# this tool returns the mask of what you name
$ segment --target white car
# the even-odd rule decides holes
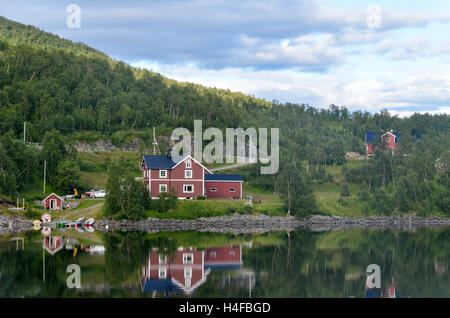
[[[107,192],[104,190],[98,190],[100,191],[96,191],[90,194],[90,197],[93,198],[104,198],[106,196]]]

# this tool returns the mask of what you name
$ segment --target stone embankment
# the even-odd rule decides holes
[[[162,231],[177,231],[192,230],[204,232],[240,233],[290,231],[298,228],[313,231],[324,231],[357,228],[368,228],[381,229],[385,228],[400,229],[415,229],[419,227],[433,227],[450,226],[450,218],[431,217],[427,218],[423,218],[412,216],[401,216],[357,218],[330,216],[315,216],[305,219],[300,219],[292,217],[271,217],[263,215],[234,215],[229,216],[202,218],[191,220],[165,219],[150,218],[145,220],[137,221],[115,221],[103,219],[96,222],[94,225],[97,230],[104,231],[145,231],[151,233]],[[31,220],[26,220],[18,218],[13,218],[0,215],[0,234],[11,232],[15,232],[32,229],[33,225]],[[48,227],[55,228],[55,223],[48,223]]]
[[[366,218],[357,218],[321,216],[316,216],[306,219],[300,219],[292,217],[271,217],[263,215],[255,216],[236,215],[229,216],[205,218],[201,218],[194,220],[174,220],[168,219],[162,220],[154,218],[141,221],[114,221],[102,220],[97,222],[96,226],[99,230],[108,231],[118,230],[123,231],[130,231],[137,230],[149,232],[191,230],[206,232],[243,233],[260,232],[292,231],[297,228],[314,231],[324,231],[355,228],[387,228],[410,229],[426,226],[431,227],[450,226],[450,218],[441,218],[437,217],[423,218],[411,216],[376,217]]]

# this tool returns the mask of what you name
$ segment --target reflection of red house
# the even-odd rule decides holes
[[[48,237],[44,237],[43,246],[44,249],[48,251],[51,255],[53,255],[63,248],[64,245],[63,238],[59,236],[50,236]]]
[[[191,294],[195,289],[205,282],[209,271],[204,269],[204,252],[193,249],[181,248],[177,252],[170,254],[166,254],[155,250],[150,253],[147,264],[143,268],[143,272],[141,280],[141,285],[144,292],[149,291],[160,291],[165,292],[182,291],[187,294]]]
[[[205,249],[205,267],[212,269],[239,269],[242,264],[242,246],[228,246],[226,247],[209,247]]]
[[[50,210],[59,210],[63,209],[63,202],[64,200],[60,197],[53,193],[51,194],[43,200],[44,208]]]

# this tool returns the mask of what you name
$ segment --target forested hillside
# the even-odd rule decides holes
[[[334,184],[343,188],[341,202],[345,205],[345,197],[355,195],[343,190],[349,184],[358,187],[358,201],[367,203],[365,209],[381,214],[414,210],[449,212],[448,153],[450,146],[450,121],[448,115],[416,114],[408,118],[398,118],[385,111],[374,114],[363,111],[350,111],[345,107],[332,105],[327,109],[319,109],[308,105],[284,104],[262,100],[240,93],[170,80],[154,72],[134,68],[122,62],[112,60],[102,53],[85,45],[72,42],[30,26],[26,26],[0,17],[0,193],[11,197],[24,191],[29,183],[40,178],[39,169],[44,159],[50,161],[49,181],[61,189],[69,189],[76,185],[77,177],[65,181],[60,179],[70,172],[75,176],[82,166],[75,151],[57,146],[77,140],[91,142],[102,139],[119,145],[137,137],[147,146],[151,145],[151,127],[156,126],[158,135],[168,135],[174,127],[185,127],[192,130],[194,118],[203,120],[203,127],[280,127],[281,171],[275,176],[259,176],[255,166],[246,171],[248,182],[257,187],[274,192],[287,199],[287,193],[296,193],[296,200],[287,203],[292,213],[306,214],[318,210],[312,192],[312,184]],[[392,156],[386,151],[382,151],[374,158],[357,167],[348,166],[345,153],[350,151],[364,154],[364,135],[366,131],[386,132],[390,128],[402,133],[399,155]],[[23,121],[27,122],[26,141],[44,142],[44,152],[23,145]],[[325,167],[341,167],[345,178],[337,179],[330,175]],[[437,171],[435,164],[440,157],[445,168]],[[377,202],[387,205],[380,208]]]

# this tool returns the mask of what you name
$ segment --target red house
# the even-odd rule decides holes
[[[198,287],[205,282],[210,270],[204,268],[204,252],[189,248],[184,248],[180,247],[177,252],[171,254],[159,252],[158,250],[153,250],[149,255],[147,263],[142,269],[141,286],[144,292],[150,291],[159,292],[172,292],[181,291],[186,294],[190,294]]]
[[[392,130],[391,130],[380,136],[381,142],[383,146],[392,150],[394,151],[398,150],[396,145],[398,141],[398,140],[401,136],[401,134]],[[373,156],[375,153],[375,149],[377,145],[374,144],[375,138],[380,134],[373,132],[366,132],[365,142],[366,150],[366,155],[369,156]]]
[[[207,198],[219,198],[238,199],[242,198],[242,186],[243,180],[241,176],[237,174],[209,174],[205,176],[205,194]]]
[[[143,181],[146,185],[150,193],[152,198],[157,198],[160,193],[168,192],[173,188],[176,192],[178,198],[185,199],[191,199],[203,195],[212,198],[242,198],[242,177],[238,175],[234,175],[212,174],[206,167],[190,156],[172,156],[169,150],[168,155],[144,155],[141,164],[141,169],[143,172]]]
[[[63,209],[64,203],[64,199],[63,199],[55,194],[53,193],[51,194],[43,200],[44,208],[44,209],[49,210],[59,210]]]

